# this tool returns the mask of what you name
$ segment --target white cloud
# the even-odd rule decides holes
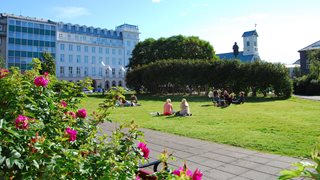
[[[153,3],[160,3],[161,0],[152,0]]]
[[[57,17],[59,18],[66,19],[71,20],[69,19],[74,19],[79,17],[88,15],[90,14],[88,10],[82,7],[77,7],[69,6],[67,7],[54,7],[53,10]]]

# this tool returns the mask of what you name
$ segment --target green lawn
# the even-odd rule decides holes
[[[110,117],[113,121],[122,122],[129,122],[133,120],[141,127],[157,130],[161,131],[210,141],[220,143],[228,144],[245,148],[284,155],[309,157],[313,145],[319,140],[320,132],[320,102],[300,99],[293,97],[286,100],[282,100],[274,98],[255,98],[247,99],[248,102],[242,105],[232,105],[226,108],[214,107],[207,97],[186,97],[189,103],[191,112],[194,116],[186,117],[176,117],[172,116],[168,117],[163,116],[155,117],[149,114],[152,112],[162,112],[163,103],[167,97],[172,98],[173,106],[178,111],[181,96],[138,96],[139,102],[143,106],[118,108],[112,110]],[[94,111],[103,98],[96,96],[92,96],[84,99],[82,104],[90,112]]]

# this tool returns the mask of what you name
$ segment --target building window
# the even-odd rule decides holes
[[[105,48],[107,49],[105,50],[106,54],[109,54],[109,48]]]
[[[73,61],[73,55],[69,55],[69,63],[72,63]]]
[[[65,49],[65,45],[64,44],[60,44],[60,50],[64,50]]]
[[[77,51],[80,52],[81,50],[81,46],[79,44],[77,47]]]
[[[257,46],[257,42],[255,40],[254,42],[254,46]]]
[[[94,56],[92,56],[92,64],[96,64],[96,57]]]
[[[109,57],[106,57],[106,64],[109,65],[110,64]]]
[[[88,64],[88,56],[85,56],[84,59],[84,63],[87,64]]]
[[[122,65],[122,60],[123,59],[119,58],[118,63],[118,65]]]
[[[116,59],[114,58],[112,58],[112,65],[116,65]]]
[[[59,39],[62,39],[63,38],[63,34],[61,33],[59,33]]]
[[[92,67],[92,75],[95,76],[96,76],[96,71],[95,67]]]
[[[60,57],[60,62],[64,62],[65,57],[64,54],[61,54]]]
[[[73,67],[69,66],[68,68],[69,76],[72,76],[73,72]]]
[[[88,76],[88,67],[85,67],[84,71],[84,75],[87,76]]]
[[[122,55],[122,49],[118,49],[118,54],[121,55]]]
[[[79,76],[81,75],[80,67],[77,67],[76,72],[78,77]]]
[[[85,52],[88,52],[88,46],[83,47],[85,48]]]
[[[92,47],[92,53],[95,53],[95,47]]]
[[[69,51],[72,51],[73,49],[73,45],[71,44],[69,44]]]
[[[60,76],[64,76],[64,66],[60,66]]]
[[[247,41],[247,45],[249,48],[250,44],[250,41]]]
[[[76,59],[77,63],[81,63],[81,56],[79,55],[77,55]]]
[[[0,25],[0,31],[3,31],[3,27],[4,26]]]
[[[115,69],[116,68],[112,68],[112,76],[115,77],[116,76]]]
[[[0,45],[2,45],[2,39],[0,37]]]
[[[99,68],[99,76],[102,76],[102,68]]]
[[[104,65],[106,64],[102,63],[103,59],[102,57],[99,57],[99,61],[100,65],[101,65],[105,64]]]
[[[116,49],[112,49],[112,54],[115,55],[116,53]]]
[[[106,68],[105,73],[106,77],[109,77],[109,70],[107,69]]]
[[[122,72],[120,68],[118,73],[119,77],[122,77]]]
[[[103,48],[99,47],[99,53],[102,53],[102,49]]]

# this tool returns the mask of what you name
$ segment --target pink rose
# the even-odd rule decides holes
[[[142,142],[140,142],[137,147],[139,148],[137,149],[140,149],[143,153],[143,157],[147,159],[149,157],[149,153],[150,151],[146,144]]]
[[[68,114],[74,118],[76,118],[76,116],[75,112],[69,111]]]
[[[194,172],[192,178],[192,180],[201,180],[202,178],[203,173],[197,168]]]
[[[188,169],[186,169],[186,172],[185,172],[183,167],[180,167],[180,168],[173,171],[173,174],[179,176],[181,176],[182,171],[183,173],[184,171],[186,175],[186,176],[191,177],[192,177],[192,171]]]
[[[69,126],[66,130],[66,133],[70,134],[69,135],[69,139],[70,143],[71,141],[75,141],[76,139],[77,131],[75,130],[70,129],[70,128]]]
[[[9,70],[1,68],[0,69],[0,79],[5,77],[9,74]]]
[[[47,72],[45,72],[44,75],[46,77],[50,74]]]
[[[21,115],[20,115],[16,118],[15,123],[15,125],[17,129],[28,129],[29,125],[28,122],[29,118],[25,116]]]
[[[63,99],[60,103],[61,106],[63,107],[67,107],[67,104]]]
[[[39,76],[34,79],[34,84],[39,87],[39,86],[46,87],[49,82],[50,81],[42,76]]]
[[[80,109],[79,111],[78,109],[77,115],[78,117],[83,118],[87,117],[87,113],[85,109]]]

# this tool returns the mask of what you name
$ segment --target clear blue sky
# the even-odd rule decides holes
[[[172,36],[177,34],[198,36],[203,39],[209,41],[217,53],[231,52],[234,41],[239,43],[241,51],[243,47],[241,35],[245,31],[254,30],[254,24],[258,24],[256,28],[259,35],[258,43],[260,56],[264,60],[272,62],[292,63],[299,58],[298,50],[314,42],[320,40],[320,15],[319,10],[320,4],[320,0],[218,0],[0,0],[0,12],[11,13],[19,15],[34,17],[39,17],[56,21],[60,21],[83,25],[112,29],[125,22],[131,24],[138,25],[141,33],[140,40],[151,37],[155,38]]]

